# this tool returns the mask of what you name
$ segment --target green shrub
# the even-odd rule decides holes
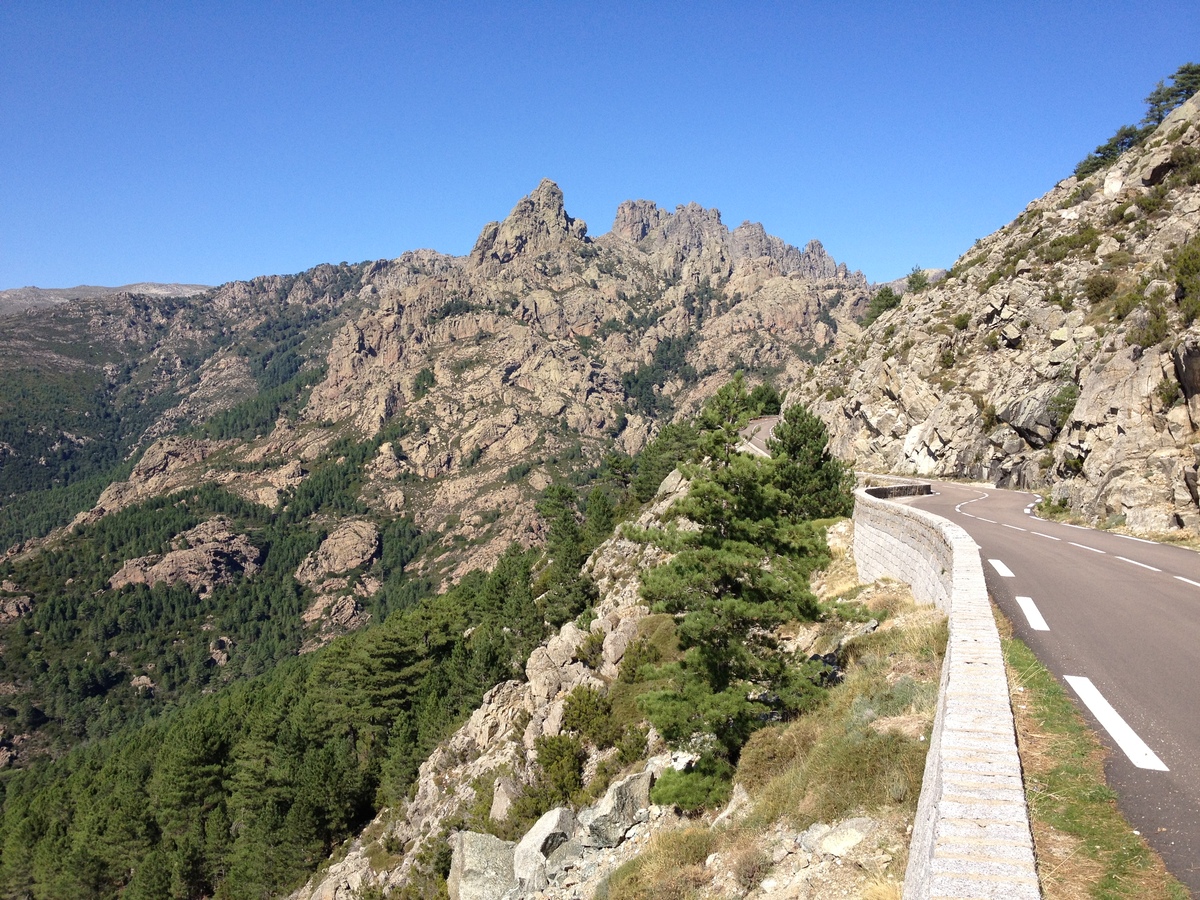
[[[929,279],[925,272],[918,266],[914,266],[906,279],[906,287],[909,292],[916,293],[925,289],[929,284]]]
[[[1118,281],[1115,276],[1105,273],[1095,273],[1085,279],[1083,285],[1085,294],[1091,302],[1096,303],[1102,302],[1114,294],[1118,286]]]
[[[1164,209],[1167,202],[1167,185],[1159,184],[1146,193],[1135,200],[1135,204],[1147,215],[1152,215]]]
[[[640,671],[644,666],[656,664],[661,660],[661,652],[646,637],[640,637],[629,645],[620,664],[618,680],[624,683],[636,683],[641,679]]]
[[[605,749],[614,745],[620,735],[619,727],[612,717],[612,706],[608,699],[592,686],[580,685],[569,694],[565,702],[563,724],[566,729],[578,732],[600,749]]]
[[[538,765],[554,799],[562,803],[570,802],[571,796],[583,788],[582,774],[587,755],[578,739],[568,735],[543,735],[536,738],[535,747]]]
[[[617,759],[620,765],[627,766],[645,757],[647,747],[648,729],[641,726],[632,726],[625,729],[616,744],[618,752]]]
[[[999,347],[999,338],[997,333],[993,331],[985,335],[983,342],[986,349],[990,351],[996,351]]]
[[[1200,316],[1200,234],[1196,234],[1169,257],[1170,273],[1182,292],[1179,302],[1181,314],[1185,325],[1189,325]]]
[[[1147,304],[1146,317],[1142,323],[1128,332],[1126,342],[1143,347],[1149,347],[1157,345],[1167,338],[1169,331],[1169,319],[1167,311],[1162,302],[1156,299],[1152,299]]]
[[[1047,410],[1056,429],[1061,429],[1069,420],[1079,396],[1079,386],[1073,382],[1068,382],[1061,387],[1048,404]]]
[[[1165,407],[1173,406],[1182,396],[1182,390],[1178,381],[1170,377],[1164,377],[1160,382],[1156,388],[1155,393]]]
[[[603,645],[606,635],[603,631],[592,631],[585,639],[575,653],[576,659],[593,669],[598,669],[602,663],[603,655]]]
[[[436,383],[434,374],[432,370],[428,368],[424,368],[417,373],[414,379],[413,386],[413,399],[418,400],[422,399]]]
[[[971,317],[970,313],[964,312],[955,316],[952,321],[955,328],[960,331],[965,331],[969,326]]]
[[[862,321],[863,327],[868,326],[878,319],[885,312],[900,305],[901,298],[890,286],[884,286],[872,296],[866,313]]]
[[[1104,257],[1105,267],[1111,270],[1126,268],[1133,262],[1133,255],[1129,252],[1125,250],[1116,250]]]
[[[1064,259],[1070,254],[1082,251],[1094,252],[1099,243],[1100,237],[1099,231],[1092,224],[1082,224],[1074,234],[1061,235],[1051,240],[1040,252],[1044,262],[1058,262]]]
[[[955,363],[955,354],[952,347],[947,347],[942,352],[940,356],[940,365],[944,368],[948,369],[953,367]]]
[[[514,465],[507,470],[504,477],[505,482],[515,483],[524,479],[533,469],[535,465],[532,461],[524,461]]]
[[[1083,178],[1110,165],[1126,151],[1144,142],[1152,131],[1152,127],[1143,128],[1127,125],[1121,127],[1110,139],[1078,163],[1074,171],[1076,177]]]
[[[989,289],[1000,281],[1004,277],[1005,273],[1003,269],[996,269],[989,274],[984,281],[980,283],[978,290],[980,294],[986,293]]]
[[[691,769],[685,773],[669,768],[661,775],[651,791],[652,803],[665,806],[674,806],[688,812],[719,807],[727,801],[732,786],[733,768],[729,763],[710,754],[704,754]]]
[[[1071,297],[1064,295],[1059,288],[1055,288],[1046,298],[1048,303],[1058,306],[1065,311],[1069,311],[1074,308],[1074,303]]]
[[[1130,291],[1122,294],[1115,299],[1113,303],[1113,316],[1118,321],[1122,321],[1132,312],[1141,305],[1143,299],[1140,294]]]

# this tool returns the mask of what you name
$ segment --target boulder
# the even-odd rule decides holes
[[[1148,158],[1140,170],[1139,177],[1142,184],[1147,187],[1156,185],[1160,183],[1173,166],[1171,148],[1158,150]]]
[[[876,828],[877,824],[874,820],[864,817],[857,817],[840,823],[821,836],[816,841],[816,848],[822,853],[837,857],[844,856],[861,842]]]
[[[555,664],[561,667],[566,665],[572,660],[577,649],[587,635],[572,623],[569,622],[563,625],[559,633],[548,641],[546,647],[546,653]]]
[[[569,841],[575,826],[575,817],[571,810],[565,807],[559,807],[544,814],[515,846],[513,860],[513,872],[520,886],[526,890],[540,890],[547,886],[547,860],[558,848]]]
[[[330,574],[343,573],[368,564],[379,551],[379,534],[374,524],[364,521],[348,521],[341,525],[325,539],[317,550],[307,556],[295,573],[296,580],[306,584],[315,584]]]
[[[468,831],[457,833],[451,837],[452,855],[451,868],[447,881],[447,889],[451,900],[496,900],[508,891],[518,886],[514,874],[514,844],[492,836]]]
[[[538,647],[531,654],[526,665],[526,674],[530,692],[530,698],[536,708],[544,705],[556,697],[562,684],[562,671],[544,647]]]
[[[648,819],[649,792],[652,781],[651,772],[644,771],[612,784],[599,802],[580,813],[579,822],[584,828],[583,843],[588,846],[613,847],[621,842],[629,828]]]
[[[602,676],[611,679],[616,678],[618,674],[618,667],[627,649],[637,635],[639,623],[638,618],[632,616],[621,620],[619,624],[608,633],[603,642],[603,651],[602,664],[600,670]]]
[[[585,847],[576,839],[571,839],[562,844],[547,857],[545,871],[548,879],[554,879],[562,872],[576,866],[585,852]]]
[[[520,794],[520,789],[514,780],[509,777],[502,777],[497,780],[494,787],[492,804],[489,813],[489,818],[493,821],[502,821],[506,819],[514,801]]]

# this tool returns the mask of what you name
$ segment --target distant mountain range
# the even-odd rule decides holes
[[[68,288],[41,288],[34,286],[0,290],[0,316],[27,309],[53,305],[73,300],[99,297],[110,294],[127,293],[165,297],[184,297],[196,295],[210,289],[206,285],[147,283],[143,282],[115,287],[84,285]]]

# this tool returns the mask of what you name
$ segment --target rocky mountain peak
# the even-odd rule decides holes
[[[470,255],[470,259],[479,268],[494,269],[521,256],[531,256],[558,249],[565,243],[584,240],[587,232],[586,222],[571,217],[566,213],[562,190],[550,179],[543,179],[535,191],[518,202],[505,220],[499,223],[493,222],[484,227]]]
[[[761,223],[746,221],[731,231],[722,221],[720,211],[693,203],[677,206],[672,214],[648,200],[625,201],[618,209],[611,234],[636,245],[654,257],[661,273],[694,282],[707,278],[731,278],[736,268],[757,270],[766,276],[797,276],[811,280],[848,279],[864,289],[867,284],[861,273],[851,273],[844,264],[838,264],[817,240],[810,240],[802,250],[767,232]]]

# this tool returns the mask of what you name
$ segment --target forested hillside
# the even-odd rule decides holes
[[[812,704],[822,668],[793,668],[758,635],[786,620],[817,616],[806,575],[825,556],[819,532],[802,519],[847,511],[846,472],[825,454],[821,424],[795,407],[781,430],[775,459],[765,461],[732,452],[748,414],[777,411],[780,400],[769,390],[746,391],[740,378],[718,393],[695,424],[675,425],[627,464],[614,459],[582,487],[551,486],[538,504],[548,527],[545,551],[511,545],[490,572],[475,571],[441,594],[402,571],[422,541],[412,527],[395,527],[382,535],[385,587],[377,625],[340,638],[320,651],[297,658],[296,586],[287,576],[310,547],[287,512],[274,514],[211,486],[129,508],[80,529],[69,551],[45,551],[6,568],[7,576],[51,581],[80,563],[103,574],[115,559],[153,549],[202,518],[219,513],[253,537],[264,552],[261,572],[196,598],[187,589],[137,586],[105,593],[102,574],[85,583],[54,582],[64,602],[40,605],[22,624],[20,653],[5,655],[6,677],[27,679],[58,705],[8,711],[55,749],[90,738],[60,758],[6,774],[0,842],[0,883],[13,896],[31,889],[39,897],[259,897],[301,880],[336,844],[371,819],[379,805],[400,802],[429,751],[470,713],[494,684],[523,675],[525,660],[551,629],[589,613],[598,593],[580,566],[617,521],[651,498],[661,476],[689,458],[694,491],[676,512],[701,526],[697,532],[662,531],[655,540],[677,548],[673,562],[646,577],[646,600],[678,618],[678,656],[655,674],[630,673],[631,682],[644,682],[644,713],[669,741],[684,742],[696,731],[718,733],[722,740],[695,778],[663,790],[720,792],[742,744],[771,708],[789,715]],[[240,675],[215,695],[204,695],[230,679],[211,651],[213,636],[252,643]],[[116,657],[136,660],[156,681],[123,704],[113,688]],[[531,816],[573,789],[553,781],[532,789],[522,815]],[[771,691],[772,701],[747,699],[750,683]],[[759,569],[763,554],[775,561],[769,573]]]

